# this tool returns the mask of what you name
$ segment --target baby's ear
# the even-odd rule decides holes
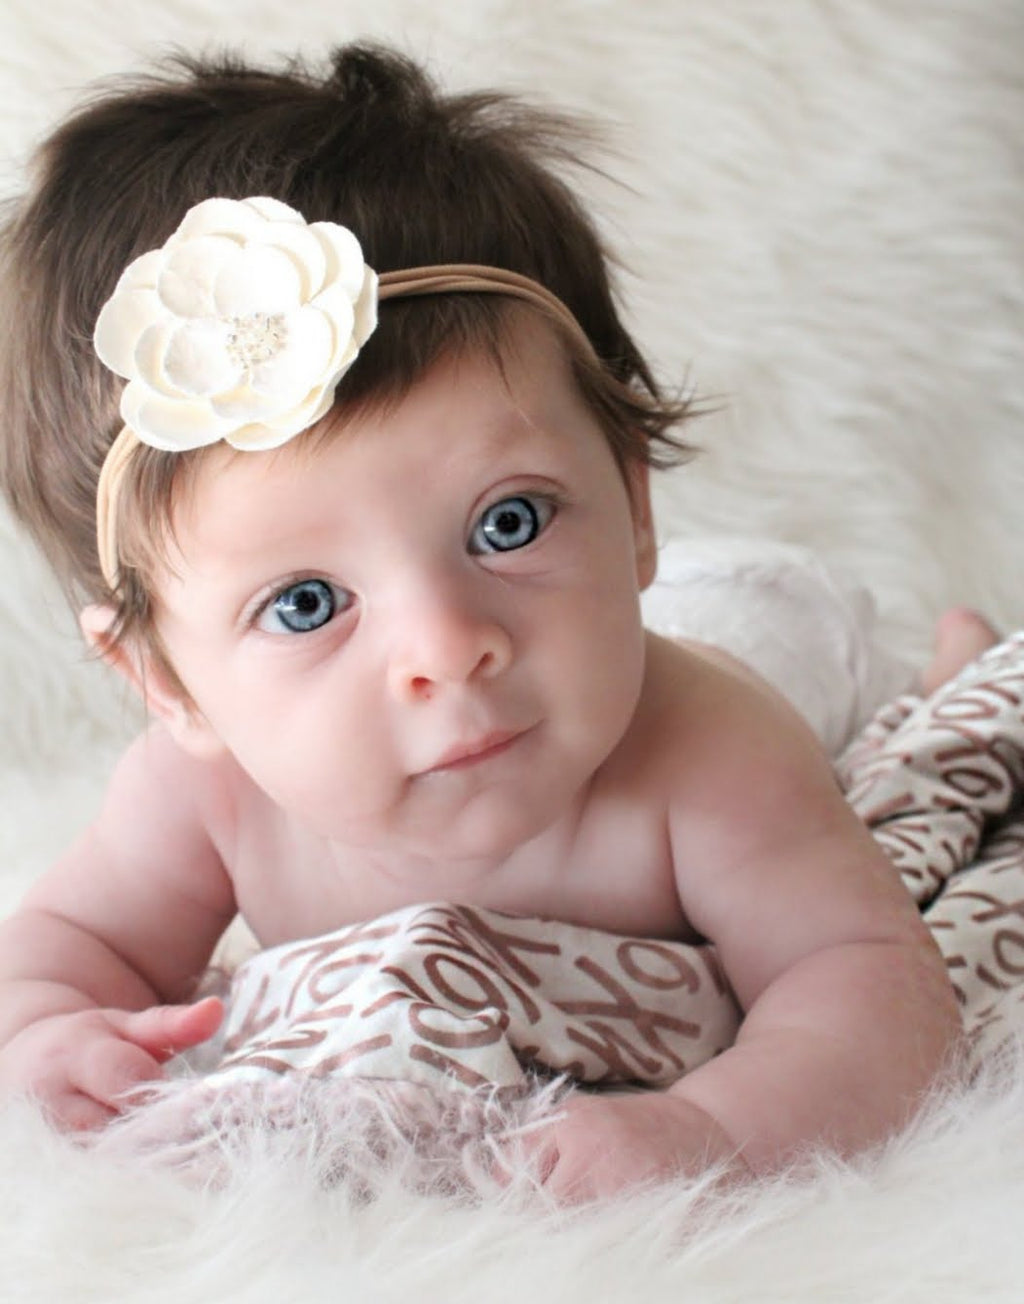
[[[657,547],[650,493],[649,467],[645,464],[634,460],[626,470],[626,481],[630,499],[634,528],[634,539],[638,585],[641,590],[645,589],[653,582],[657,567]]]
[[[115,617],[114,609],[105,604],[90,604],[79,613],[79,624],[87,643],[103,660],[123,677],[140,696],[148,713],[162,722],[180,747],[191,755],[209,758],[223,751],[223,745],[206,719],[195,705],[165,660],[144,640],[129,638],[113,641],[110,636]]]

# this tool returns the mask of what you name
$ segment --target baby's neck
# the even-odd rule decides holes
[[[527,839],[505,846],[497,844],[476,852],[471,847],[457,855],[449,846],[441,855],[428,846],[409,844],[362,846],[331,839],[324,844],[340,878],[355,875],[387,885],[386,890],[410,899],[418,899],[426,888],[441,899],[469,901],[504,892],[506,883],[520,883],[538,871],[550,875],[551,866],[567,862],[577,841],[579,828],[587,803],[583,792],[549,824]]]

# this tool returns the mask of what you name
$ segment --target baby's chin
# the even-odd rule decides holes
[[[544,834],[558,818],[559,811],[545,804],[543,809],[493,793],[467,802],[461,809],[420,810],[406,818],[380,822],[359,820],[340,828],[336,823],[329,837],[335,847],[346,852],[345,859],[365,860],[368,873],[377,873],[414,891],[418,899],[459,900],[493,875],[500,874],[516,853]]]

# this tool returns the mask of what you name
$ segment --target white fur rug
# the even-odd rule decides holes
[[[861,576],[876,592],[891,643],[920,653],[936,613],[953,601],[982,605],[1007,629],[1024,618],[1024,181],[1024,12],[1018,0],[718,0],[712,3],[598,0],[307,0],[299,6],[261,0],[6,0],[0,10],[0,191],[15,191],[29,146],[92,79],[130,69],[168,45],[238,44],[267,55],[368,35],[392,39],[425,56],[451,86],[499,83],[603,115],[618,153],[609,166],[629,187],[589,183],[623,263],[620,285],[630,316],[665,377],[721,397],[720,411],[691,433],[709,450],[701,461],[661,481],[657,499],[664,533],[747,532],[808,543]],[[79,1152],[21,1110],[0,1115],[0,1299],[32,1304],[223,1301],[510,1301],[535,1293],[570,1304],[586,1301],[1017,1301],[1024,1296],[1024,1061],[1012,1061],[984,1085],[951,1095],[883,1155],[724,1203],[683,1185],[579,1216],[539,1211],[519,1186],[474,1208],[410,1192],[387,1174],[369,1203],[349,1184],[321,1185],[316,1155],[259,1131],[233,1153],[226,1182],[203,1189],[120,1151]],[[0,909],[6,908],[90,814],[112,758],[135,723],[116,690],[80,654],[71,623],[24,542],[0,514]]]

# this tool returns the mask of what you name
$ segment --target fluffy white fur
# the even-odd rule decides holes
[[[93,1301],[157,1304],[268,1304],[281,1299],[323,1304],[343,1299],[373,1304],[415,1300],[452,1304],[497,1304],[539,1297],[567,1304],[676,1304],[680,1301],[816,1304],[831,1300],[1017,1304],[1024,1278],[1024,1242],[1019,1234],[1020,1197],[1024,1178],[1024,1064],[1020,1060],[967,1097],[952,1095],[884,1152],[849,1168],[823,1162],[806,1175],[742,1194],[716,1194],[704,1183],[681,1183],[586,1211],[552,1211],[521,1181],[476,1203],[408,1189],[400,1165],[381,1169],[364,1149],[365,1130],[349,1127],[351,1162],[373,1178],[371,1199],[357,1182],[331,1182],[336,1148],[326,1162],[307,1136],[254,1129],[237,1138],[220,1185],[190,1182],[114,1145],[87,1154],[44,1130],[34,1113],[10,1111],[0,1121],[4,1163],[0,1180],[0,1288],[5,1299],[50,1304]]]
[[[936,613],[955,600],[983,606],[1006,628],[1021,620],[1024,462],[1024,164],[1018,127],[1024,113],[1024,15],[1017,0],[820,0],[615,3],[611,0],[497,0],[426,5],[419,0],[164,0],[6,0],[0,20],[0,188],[16,191],[29,147],[92,79],[132,69],[166,45],[241,44],[252,53],[319,52],[328,42],[368,35],[394,40],[427,58],[450,85],[506,84],[604,117],[617,153],[608,166],[628,187],[586,178],[622,264],[620,284],[629,315],[665,379],[720,398],[719,412],[692,429],[705,457],[659,484],[658,505],[664,533],[745,532],[811,544],[874,588],[891,643],[920,653]],[[376,1169],[377,1198],[361,1203],[351,1182],[322,1187],[316,1155],[256,1126],[230,1155],[227,1182],[205,1189],[115,1149],[80,1153],[21,1110],[0,1116],[0,1297],[22,1301],[360,1300],[499,1301],[540,1293],[561,1300],[1018,1300],[1024,1290],[1024,1251],[1016,1216],[1024,1200],[1024,1069],[1018,1057],[985,1085],[951,1094],[882,1156],[722,1202],[685,1183],[582,1216],[545,1213],[519,1184],[470,1208],[408,1190]],[[116,750],[136,722],[118,690],[83,657],[70,620],[25,542],[0,518],[0,908],[6,908],[89,816]]]

